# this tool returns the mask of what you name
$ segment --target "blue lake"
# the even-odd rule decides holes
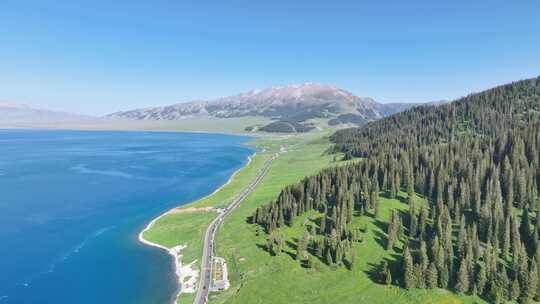
[[[0,303],[135,303],[168,303],[176,290],[172,258],[158,249],[145,246],[137,241],[137,235],[152,218],[175,206],[187,203],[210,193],[227,181],[233,172],[243,166],[254,150],[246,145],[247,137],[210,134],[147,132],[106,132],[19,130],[0,130]]]

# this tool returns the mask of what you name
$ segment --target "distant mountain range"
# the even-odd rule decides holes
[[[315,83],[305,83],[303,84],[272,87],[264,90],[255,90],[232,96],[206,101],[194,101],[175,104],[167,106],[137,109],[113,113],[105,116],[111,118],[121,118],[137,120],[174,120],[192,117],[208,117],[225,118],[249,116],[259,116],[268,117],[279,121],[300,122],[313,118],[332,118],[331,124],[336,125],[343,123],[350,123],[360,125],[366,122],[378,119],[420,104],[418,103],[380,103],[369,97],[359,97],[345,90],[332,86]]]
[[[418,103],[380,103],[369,97],[359,97],[345,90],[336,87],[314,83],[273,87],[262,90],[255,90],[232,96],[205,101],[194,101],[175,104],[169,106],[144,108],[113,113],[100,118],[38,108],[27,105],[5,102],[0,102],[0,127],[111,129],[177,129],[181,120],[185,130],[207,130],[208,126],[200,121],[206,121],[213,125],[212,118],[235,118],[230,120],[233,125],[240,119],[241,128],[249,132],[259,131],[272,132],[307,132],[317,126],[305,121],[314,118],[324,118],[328,120],[328,124],[340,128],[346,126],[361,125],[422,104]],[[252,119],[242,119],[245,117],[258,117],[264,123],[254,123]],[[230,122],[221,120],[220,125],[225,129],[229,129],[221,124]],[[198,122],[192,126],[190,118]],[[221,128],[210,127],[213,132]]]
[[[90,117],[81,115],[38,108],[27,105],[7,102],[0,102],[0,124],[5,125],[10,124],[10,125],[34,123],[37,124],[41,124],[61,122],[72,122],[90,119]]]

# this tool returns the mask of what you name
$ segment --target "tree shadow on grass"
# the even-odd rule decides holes
[[[376,227],[380,229],[380,231],[386,232],[388,229],[388,223],[384,222],[379,219],[375,218],[373,218],[373,223]]]
[[[403,247],[398,247],[394,246],[393,251],[397,254],[394,256],[399,257],[400,257],[404,250],[403,251]]]
[[[268,250],[267,246],[264,244],[257,243],[256,246],[257,247],[268,253],[272,256],[274,256],[274,254]]]
[[[375,230],[373,231],[374,239],[379,246],[383,249],[386,249],[387,243],[387,235],[378,230]]]
[[[288,240],[287,239],[286,244],[291,250],[296,251],[298,246],[298,240],[299,242],[298,238],[293,237],[291,240]]]
[[[384,284],[384,279],[381,274],[383,268],[383,264],[381,263],[368,263],[369,269],[364,271],[368,277],[372,282],[380,284]]]
[[[294,238],[294,237],[290,240],[286,240],[285,243],[287,247],[287,248],[284,249],[283,252],[288,255],[289,255],[294,261],[296,257],[296,253],[298,245],[298,238]]]
[[[397,211],[397,215],[401,218],[404,225],[409,223],[409,214],[408,210],[399,209],[395,211]],[[417,216],[418,214],[418,209],[417,211]]]
[[[398,195],[395,199],[396,199],[400,202],[404,204],[408,205],[409,201],[407,200],[409,199],[403,196]]]
[[[264,226],[254,222],[254,220],[253,216],[249,216],[245,218],[245,223],[251,226],[253,226],[259,228],[267,234],[270,234],[267,228],[264,227]]]
[[[296,254],[290,251],[286,251],[282,252],[284,253],[290,257],[291,259],[295,260],[296,256]]]
[[[395,254],[391,254],[391,255],[384,258],[378,263],[368,263],[369,269],[364,271],[371,281],[375,283],[380,284],[386,285],[386,279],[383,274],[383,266],[386,261],[391,273],[392,277],[392,285],[399,285],[400,279],[401,270],[401,265],[399,255]]]

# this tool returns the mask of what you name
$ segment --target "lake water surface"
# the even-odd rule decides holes
[[[176,290],[172,258],[158,249],[145,246],[137,241],[137,235],[152,218],[169,209],[207,195],[229,179],[232,173],[246,163],[247,157],[255,151],[244,145],[248,137],[208,134],[145,132],[102,132],[23,130],[0,130],[0,303],[130,303],[167,303]]]

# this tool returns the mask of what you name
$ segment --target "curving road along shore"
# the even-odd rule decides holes
[[[271,164],[279,155],[279,153],[275,153],[264,165],[264,166],[253,181],[223,210],[219,214],[210,224],[205,233],[201,269],[199,282],[194,302],[194,304],[202,304],[207,303],[211,279],[211,271],[214,243],[214,238],[216,230],[222,222],[224,218],[232,212],[255,188],[266,174],[270,168]]]

